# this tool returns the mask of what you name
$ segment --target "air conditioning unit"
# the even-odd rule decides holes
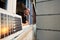
[[[7,11],[0,8],[0,39],[3,39],[11,35],[16,33],[21,30],[22,30],[22,24],[21,26],[22,20],[21,16],[15,14],[11,14]],[[14,34],[11,38],[17,35],[18,34],[15,35]]]

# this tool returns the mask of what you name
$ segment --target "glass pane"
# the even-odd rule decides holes
[[[26,7],[29,8],[29,0],[26,0]]]
[[[6,9],[7,5],[7,0],[0,0],[0,8]]]

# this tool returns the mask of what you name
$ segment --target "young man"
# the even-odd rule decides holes
[[[18,4],[17,2],[17,14],[22,16],[22,24],[29,24],[29,19],[28,21],[29,17],[28,19],[29,13],[30,13],[28,7],[27,9],[23,2],[19,2]]]

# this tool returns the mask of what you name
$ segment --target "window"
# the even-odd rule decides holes
[[[26,17],[24,15],[24,11],[26,8],[26,0],[19,0],[17,1],[16,10],[16,14],[17,14],[21,16],[22,16],[22,22],[25,23],[26,23]]]
[[[29,0],[26,0],[26,7],[29,8]]]
[[[7,5],[7,0],[0,0],[0,8],[5,9],[6,9]]]

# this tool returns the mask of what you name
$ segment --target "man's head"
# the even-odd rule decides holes
[[[25,15],[29,15],[30,10],[27,8],[28,9],[24,10]]]

